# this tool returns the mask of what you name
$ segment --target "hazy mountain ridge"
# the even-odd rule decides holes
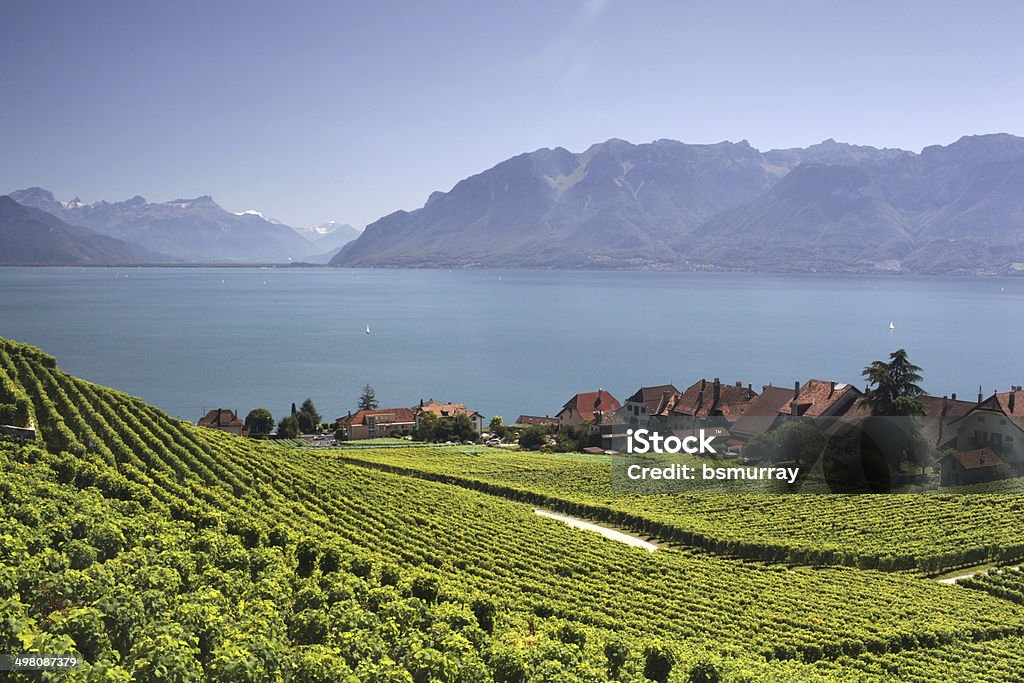
[[[343,248],[330,263],[344,266],[635,268],[809,271],[1009,272],[1024,259],[1024,138],[1000,134],[964,137],[950,145],[926,147],[920,154],[827,141],[810,147],[760,152],[746,142],[691,145],[665,139],[637,146],[615,138],[576,154],[559,147],[520,155],[456,184],[449,192],[434,192],[420,210],[395,212],[368,226],[361,237]]]
[[[878,159],[855,165],[804,164],[795,169],[765,195],[744,206],[717,216],[672,246],[697,262],[724,268],[780,270],[900,271],[936,273],[984,273],[1011,272],[1015,263],[1024,263],[1024,139],[1003,135],[965,137],[946,147],[928,147],[920,154]]]
[[[246,262],[261,263],[297,260],[318,250],[304,238],[287,225],[266,220],[256,212],[231,213],[223,209],[208,195],[190,199],[178,199],[162,203],[150,203],[138,195],[126,201],[111,203],[106,200],[87,205],[76,199],[70,202],[57,201],[49,191],[40,188],[30,188],[9,193],[19,203],[46,211],[68,224],[86,227],[99,233],[138,244],[145,248],[191,262]]]
[[[0,265],[129,265],[174,262],[172,258],[145,249],[137,245],[97,233],[86,228],[67,224],[46,211],[22,205],[8,196],[0,196]]]
[[[412,212],[399,211],[370,224],[359,239],[344,248],[331,263],[349,265],[525,266],[564,267],[632,267],[669,266],[678,260],[668,243],[681,229],[693,229],[710,217],[754,198],[772,186],[778,175],[747,142],[692,146],[666,139],[639,146],[613,139],[576,155],[560,147],[519,155],[458,183],[450,192],[434,192],[423,208]]]

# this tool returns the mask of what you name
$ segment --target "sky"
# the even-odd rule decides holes
[[[256,210],[298,228],[335,220],[361,227],[393,211],[420,208],[428,196],[517,154],[556,145],[576,152],[615,136],[638,144],[666,137],[692,143],[747,140],[758,149],[805,146],[827,139],[908,149],[953,142],[963,135],[1002,132],[1024,135],[1024,2],[774,2],[575,0],[392,2],[154,2],[5,0],[0,15],[0,193],[37,185],[52,190],[59,199],[120,200],[139,194],[154,202],[209,194],[228,211]]]

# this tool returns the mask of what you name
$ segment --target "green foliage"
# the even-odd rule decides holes
[[[494,601],[488,598],[478,598],[472,602],[472,610],[475,617],[480,628],[489,633],[493,632],[495,625],[495,619],[497,612],[497,606]]]
[[[824,503],[744,497],[618,502],[608,491],[607,458],[536,455],[526,458],[480,447],[359,450],[360,467],[331,455],[194,428],[122,394],[87,384],[0,345],[0,365],[26,389],[45,429],[40,444],[0,443],[0,644],[7,651],[82,653],[88,662],[67,681],[455,681],[752,680],[943,678],[954,668],[966,680],[1008,680],[1024,667],[1024,613],[1016,603],[990,591],[953,590],[912,577],[846,568],[813,571],[740,562],[713,556],[809,550],[856,554],[827,523],[865,514],[906,526],[905,503],[834,497]],[[496,493],[622,524],[642,524],[653,535],[689,533],[688,544],[705,543],[708,553],[646,553],[536,517],[528,506],[503,501]],[[1019,496],[929,499],[929,524],[943,530],[956,513],[983,522],[956,541],[970,554],[996,514],[1016,516]],[[985,547],[1011,556],[1024,542],[1011,524]],[[822,524],[800,524],[786,516],[826,515]],[[874,561],[897,569],[904,560],[892,554]],[[897,535],[889,534],[884,546],[899,548]],[[861,544],[882,543],[858,533]]]
[[[305,434],[312,433],[318,430],[322,417],[316,409],[311,398],[307,398],[302,404],[296,416],[299,424],[300,432]]]
[[[676,662],[676,658],[671,649],[660,644],[647,646],[644,651],[644,663],[643,674],[645,678],[660,683],[667,683],[669,677]]]
[[[261,435],[269,435],[274,429],[275,424],[274,419],[270,411],[264,408],[257,408],[250,411],[246,417],[244,425],[250,435],[254,436]]]
[[[468,415],[462,414],[452,417],[440,418],[434,413],[427,412],[420,416],[418,424],[414,432],[414,438],[419,441],[432,442],[442,442],[451,441],[460,442],[477,440],[479,435],[472,420]]]
[[[277,436],[280,438],[296,438],[301,432],[300,424],[297,416],[290,415],[283,418],[278,422],[277,429]]]
[[[871,385],[860,401],[871,409],[872,414],[878,416],[918,416],[927,414],[923,404],[917,400],[924,392],[918,384],[922,379],[921,368],[909,362],[905,349],[899,349],[890,354],[890,362],[875,361],[865,368],[862,374]]]
[[[420,416],[413,434],[414,439],[425,442],[434,442],[438,441],[440,419],[435,413],[427,412]]]
[[[936,494],[925,496],[845,496],[737,494],[711,494],[670,496],[626,495],[612,490],[612,459],[606,456],[533,453],[529,457],[497,449],[430,448],[365,450],[345,453],[344,459],[474,489],[621,527],[690,547],[759,561],[804,564],[835,564],[891,571],[921,570],[929,573],[993,561],[1005,562],[1024,559],[1024,531],[1019,527],[1020,493],[982,497]],[[694,457],[682,460],[698,468],[707,461]],[[921,514],[925,504],[930,514]]]
[[[547,425],[530,425],[521,432],[519,439],[519,444],[521,449],[530,450],[539,450],[541,446],[547,443],[548,437],[552,434],[553,430]]]
[[[783,423],[777,428],[751,438],[744,448],[744,455],[757,461],[773,463],[793,462],[799,467],[810,465],[818,461],[826,445],[826,440],[819,427],[810,421],[796,420]]]
[[[558,452],[572,452],[581,451],[585,448],[599,446],[601,442],[600,433],[592,423],[584,422],[579,424],[562,426],[558,428],[554,450]]]
[[[502,416],[496,415],[489,421],[488,431],[491,435],[497,438],[504,439],[509,431],[504,423]]]

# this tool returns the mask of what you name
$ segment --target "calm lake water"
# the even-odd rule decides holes
[[[278,416],[309,396],[328,420],[354,408],[364,383],[371,383],[383,407],[412,406],[422,398],[465,403],[487,415],[555,414],[572,393],[604,387],[622,401],[641,384],[674,383],[680,389],[701,378],[790,386],[813,377],[861,384],[861,368],[902,346],[924,370],[924,387],[935,395],[956,392],[963,399],[1024,383],[1024,279],[615,272],[176,268],[142,269],[0,268],[0,335],[36,345],[57,356],[61,367],[75,375],[134,394],[178,417],[193,420],[213,407],[235,408],[242,414],[262,405]]]

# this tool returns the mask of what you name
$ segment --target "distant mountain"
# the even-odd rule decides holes
[[[621,140],[608,140],[577,155],[560,147],[522,154],[458,183],[449,193],[433,192],[424,207],[412,212],[399,211],[370,224],[359,238],[345,247],[331,264],[355,266],[408,266],[611,267],[622,268],[673,267],[679,260],[669,245],[682,231],[692,230],[719,212],[744,204],[769,189],[785,170],[769,169],[760,153],[745,142],[695,146],[667,140],[637,146]]]
[[[236,214],[224,210],[208,196],[151,204],[139,195],[122,202],[85,204],[77,199],[67,202],[57,201],[50,192],[41,188],[30,188],[10,193],[11,197],[19,203],[49,212],[69,224],[87,227],[99,233],[136,243],[148,249],[170,255],[188,262],[285,262],[291,259],[297,260],[317,250],[305,239],[288,226],[264,219],[259,213],[252,211]]]
[[[967,136],[946,147],[927,147],[921,154],[869,159],[855,165],[802,164],[764,195],[744,206],[723,213],[674,243],[673,248],[695,262],[733,269],[874,271],[903,270],[932,273],[1010,273],[1015,264],[1024,264],[1024,139],[1006,135]]]
[[[456,184],[449,192],[434,192],[420,210],[396,212],[369,225],[360,237],[343,248],[330,264],[346,266],[628,268],[808,271],[812,270],[995,273],[1024,269],[1024,139],[1002,134],[966,137],[950,145],[927,147],[920,154],[827,141],[807,147],[760,152],[745,142],[694,146],[664,139],[640,146],[612,139],[577,155],[559,147],[520,155]]]
[[[830,138],[820,143],[804,148],[777,149],[765,152],[763,156],[767,163],[778,168],[790,169],[802,163],[814,163],[832,165],[855,164],[912,156],[912,153],[901,149],[885,148],[880,149],[868,146],[863,146],[840,143]]]
[[[316,250],[323,252],[337,251],[341,247],[359,237],[362,232],[348,224],[342,224],[333,220],[315,227],[301,228],[294,228],[297,232],[313,244]]]
[[[169,262],[173,260],[164,255],[151,252],[134,244],[100,234],[86,228],[69,225],[58,218],[40,209],[24,206],[7,196],[0,196],[0,265],[131,265],[151,263]]]

